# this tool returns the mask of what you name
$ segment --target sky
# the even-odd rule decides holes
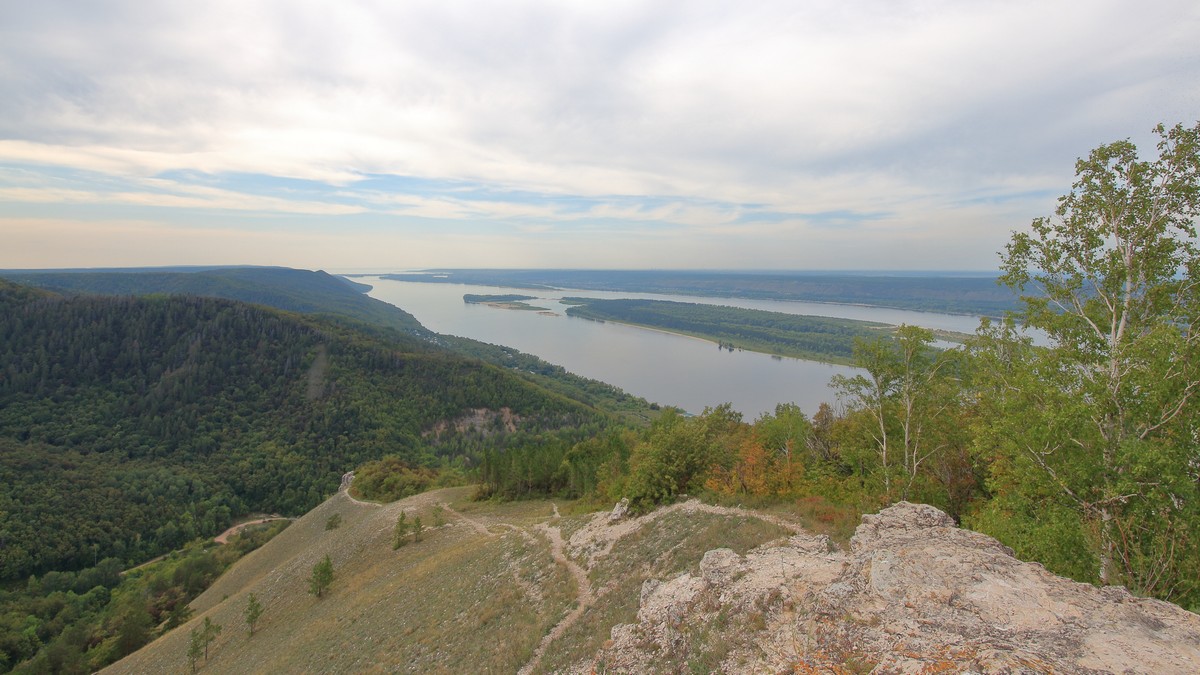
[[[1057,198],[1071,188],[1075,160],[1101,144],[1128,138],[1152,154],[1156,123],[1193,125],[1200,117],[1200,4],[1192,0],[948,0],[624,1],[289,0],[123,1],[0,1],[0,268],[256,264],[346,271],[447,267],[828,270],[990,270],[1013,232],[1054,211]]]

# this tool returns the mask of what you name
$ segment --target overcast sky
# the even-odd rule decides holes
[[[1200,4],[1193,0],[929,0],[728,2],[522,1],[74,1],[0,2],[0,268],[201,264],[270,264],[309,268],[534,267],[784,269],[994,269],[1009,233],[1050,212],[1072,181],[1074,160],[1101,144],[1128,137],[1152,152],[1154,124],[1200,120]]]

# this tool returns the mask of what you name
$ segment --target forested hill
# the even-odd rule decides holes
[[[12,580],[48,570],[82,568],[110,556],[131,563],[171,549],[192,538],[216,533],[235,515],[254,511],[302,513],[334,491],[341,473],[383,455],[397,455],[413,464],[453,466],[471,465],[485,449],[532,442],[541,434],[592,434],[606,419],[594,410],[501,369],[434,348],[421,341],[384,340],[329,321],[226,300],[188,296],[120,297],[60,296],[0,281],[0,485],[0,580]],[[516,432],[500,424],[455,424],[464,419],[487,422],[506,408],[516,417]]]
[[[181,294],[237,300],[327,318],[369,333],[383,340],[399,342],[407,349],[446,350],[497,365],[539,386],[639,423],[643,422],[650,404],[603,382],[582,378],[539,358],[508,347],[493,345],[455,336],[441,336],[423,327],[413,316],[399,308],[365,294],[369,286],[323,272],[276,267],[237,267],[229,268],[188,268],[37,271],[33,270],[0,270],[0,277],[68,295],[86,294],[140,296],[159,294]]]
[[[362,294],[370,287],[322,272],[275,267],[236,267],[228,268],[188,270],[170,269],[79,271],[0,271],[0,276],[24,284],[68,294],[128,295],[181,294],[223,298],[260,304],[285,310],[352,320],[397,329],[403,332],[419,334],[428,332],[411,315],[389,304]]]

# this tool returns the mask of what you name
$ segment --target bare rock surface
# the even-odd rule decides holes
[[[835,551],[827,538],[796,534],[784,546],[756,549],[743,556],[725,548],[707,552],[697,573],[644,583],[636,624],[617,625],[592,664],[595,672],[655,672],[696,669],[732,673],[843,673],[1200,673],[1200,616],[1163,601],[1136,598],[1120,587],[1098,588],[1052,575],[1040,565],[1018,561],[1009,549],[985,535],[957,528],[947,515],[933,507],[903,502],[863,519],[847,552]]]

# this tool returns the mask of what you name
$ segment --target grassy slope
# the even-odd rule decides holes
[[[548,522],[568,536],[591,516],[552,517],[549,502],[471,503],[464,488],[430,492],[383,506],[358,505],[339,493],[239,563],[193,603],[197,613],[190,622],[108,669],[112,673],[187,672],[187,634],[208,616],[225,628],[211,647],[209,663],[200,667],[215,672],[515,672],[529,661],[542,638],[575,605],[578,589],[564,566],[552,560],[548,537],[535,526]],[[545,652],[537,672],[553,672],[588,660],[608,637],[613,624],[634,621],[642,582],[648,577],[665,578],[686,570],[695,571],[704,552],[723,545],[741,551],[783,536],[783,529],[752,517],[680,511],[653,521],[618,541],[610,555],[599,558],[587,573],[598,598]],[[392,551],[392,527],[401,509],[431,525],[442,519],[448,524],[427,533],[425,540]],[[328,552],[335,565],[335,579],[326,597],[317,600],[306,592],[311,567]],[[248,637],[242,615],[248,592],[254,592],[266,608],[254,637]],[[323,527],[333,513],[342,514],[342,526],[329,532]],[[435,506],[442,501],[476,523],[472,524]]]

